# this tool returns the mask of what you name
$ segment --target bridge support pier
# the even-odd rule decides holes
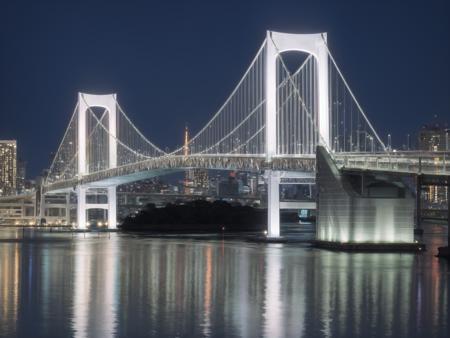
[[[88,204],[86,200],[87,192],[88,188],[80,186],[76,188],[77,198],[77,228],[83,230],[87,228],[87,210],[92,209],[97,207],[101,209],[107,209],[108,213],[108,218],[107,220],[109,229],[117,229],[117,201],[116,186],[107,187],[107,205],[103,204]]]
[[[447,181],[447,218],[448,230],[447,228],[448,235],[447,242],[447,246],[441,247],[438,248],[438,257],[447,258],[445,259],[450,259],[450,209],[450,185]]]
[[[117,227],[117,199],[116,188],[117,187],[113,186],[112,187],[108,187],[108,197],[107,195],[108,201],[108,228],[111,229],[116,229]]]
[[[43,194],[42,189],[39,196],[39,202],[38,223],[40,225],[42,224],[43,220],[45,217],[45,194]]]
[[[65,212],[66,224],[69,225],[71,224],[70,213],[70,193],[69,191],[66,195],[66,205]]]
[[[267,208],[268,216],[268,223],[267,236],[270,238],[276,238],[280,236],[280,205],[279,196],[280,174],[278,171],[268,170],[266,171],[268,194]]]
[[[422,194],[422,182],[423,180],[422,175],[417,175],[416,180],[416,229],[421,229],[422,213],[422,203],[421,198]]]
[[[414,196],[398,177],[385,174],[365,172],[343,172],[338,169],[325,148],[317,147],[317,154],[318,214],[317,220],[316,241],[317,245],[337,249],[352,250],[421,250],[424,246],[414,242]]]
[[[80,229],[86,229],[87,224],[86,215],[86,196],[87,188],[80,186],[79,185],[76,189],[77,199],[77,228]]]

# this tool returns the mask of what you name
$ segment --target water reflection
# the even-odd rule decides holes
[[[16,330],[19,301],[20,279],[19,281],[20,267],[20,252],[17,244],[6,246],[0,246],[0,301],[1,299],[0,308],[0,334],[3,332],[13,332]],[[7,257],[7,259],[3,259],[3,257]]]
[[[282,264],[280,256],[281,252],[274,252],[266,257],[265,258],[265,270],[264,309],[264,335],[268,337],[283,337],[283,327],[282,323],[283,315],[282,310],[283,308],[281,291],[281,286]]]
[[[119,257],[117,237],[115,236],[108,240],[94,240],[94,242],[86,240],[79,235],[78,239],[73,242],[74,260],[73,283],[73,329],[77,338],[94,337],[112,337],[116,330],[117,300],[117,283],[121,282],[117,277],[118,262]]]
[[[52,235],[46,235],[45,240],[0,243],[0,337],[111,337],[154,336],[305,337],[393,336],[397,337],[446,336],[448,332],[448,265],[429,254],[355,254],[330,252],[297,245],[266,244],[253,244],[237,241],[207,241],[137,238],[115,235],[99,237],[91,236],[76,238]]]

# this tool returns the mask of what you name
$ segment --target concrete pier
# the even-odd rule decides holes
[[[450,247],[449,249],[450,243],[450,187],[448,184],[447,186],[447,215],[448,233],[447,246],[438,248],[438,257],[440,257],[448,259],[450,258]]]
[[[333,249],[354,250],[397,250],[421,250],[425,248],[414,241],[414,218],[415,202],[413,194],[402,182],[399,178],[386,174],[377,174],[364,171],[340,171],[336,166],[327,151],[323,147],[318,147],[317,152],[318,213],[317,222],[316,245],[328,247]]]

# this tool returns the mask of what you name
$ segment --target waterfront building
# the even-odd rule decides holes
[[[9,196],[0,198],[0,226],[5,225],[35,225],[35,194],[29,194],[24,196]]]
[[[428,125],[424,125],[419,132],[418,145],[419,150],[426,151],[450,151],[450,145],[449,141],[450,129],[446,124],[435,123]],[[423,195],[426,203],[431,208],[447,207],[447,191],[448,187],[440,186],[428,186]]]
[[[16,182],[17,170],[17,144],[16,140],[0,140],[0,196],[12,195],[16,193],[16,188],[17,180]]]
[[[24,193],[26,189],[26,162],[20,159],[17,162],[16,184],[16,189],[18,194]]]

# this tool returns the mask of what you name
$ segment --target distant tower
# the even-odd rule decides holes
[[[185,173],[184,186],[184,193],[187,194],[192,194],[193,192],[193,179],[194,173],[193,175],[193,170],[188,169]],[[183,152],[184,156],[188,156],[189,154],[189,130],[186,124],[184,132],[184,141]]]
[[[185,126],[184,137],[184,156],[187,156],[189,153],[189,131],[187,125]]]
[[[189,169],[185,171],[184,188],[184,194],[189,195],[196,193],[203,193],[207,192],[209,186],[208,175],[207,170],[201,169]],[[185,126],[184,135],[183,155],[188,156],[190,151],[189,146],[190,139],[189,134],[189,130],[187,126]]]
[[[16,194],[16,187],[17,165],[17,144],[16,140],[0,140],[0,196],[5,196],[12,195]]]

